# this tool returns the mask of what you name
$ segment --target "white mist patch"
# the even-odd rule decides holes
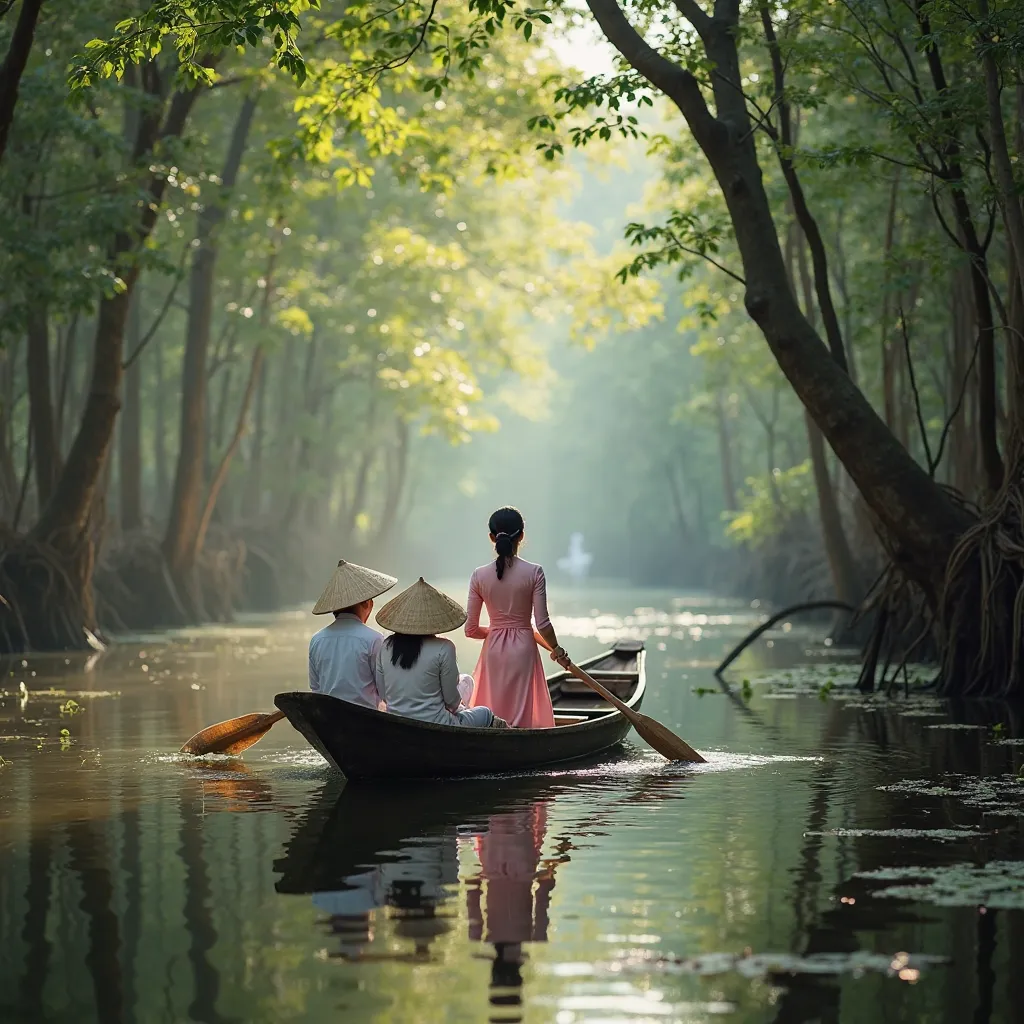
[[[972,828],[954,829],[925,829],[903,828],[881,829],[851,828],[837,828],[823,831],[808,831],[803,833],[804,837],[813,836],[833,836],[847,838],[873,837],[895,839],[926,839],[940,841],[952,841],[975,838],[992,834]]]
[[[885,886],[875,890],[873,894],[878,897],[910,900],[941,906],[982,906],[994,909],[1024,909],[1024,861],[994,861],[982,866],[958,864],[941,867],[897,867],[858,872],[855,877],[880,882],[911,883]]]

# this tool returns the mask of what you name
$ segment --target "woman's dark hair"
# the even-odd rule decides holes
[[[488,522],[489,533],[495,537],[495,550],[497,555],[495,566],[498,579],[502,579],[505,570],[515,555],[522,539],[525,525],[521,513],[514,507],[507,506],[494,511]]]
[[[417,663],[426,636],[395,633],[384,640],[385,645],[390,648],[392,665],[399,665],[404,669],[410,669]]]

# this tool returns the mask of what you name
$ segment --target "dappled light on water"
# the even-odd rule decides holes
[[[0,699],[0,967],[14,978],[44,958],[52,934],[95,935],[66,956],[69,971],[115,988],[136,1019],[149,1021],[327,1019],[343,1007],[346,1020],[703,1021],[722,1018],[747,1024],[820,1019],[861,1024],[864,1009],[885,1002],[898,1022],[963,1020],[943,1016],[947,983],[973,994],[978,955],[995,948],[994,977],[1007,977],[1002,952],[1021,930],[1019,824],[1024,805],[1019,731],[1011,714],[954,709],[931,694],[864,695],[855,690],[856,667],[820,647],[820,626],[771,630],[717,683],[709,669],[762,615],[747,606],[654,592],[607,591],[557,598],[571,612],[555,624],[579,659],[620,638],[646,639],[649,687],[643,710],[691,742],[708,760],[700,765],[668,763],[631,733],[621,749],[591,762],[520,774],[380,787],[349,785],[284,721],[240,757],[180,755],[179,745],[202,725],[273,707],[274,693],[305,686],[305,645],[317,623],[294,613],[161,637],[137,637],[95,657],[25,658],[10,664]],[[90,983],[69,994],[49,984],[50,1013],[98,1021]],[[99,955],[101,931],[117,927],[117,963]],[[471,665],[477,646],[456,636],[461,662]],[[29,910],[47,923],[47,933],[24,928]],[[142,978],[174,978],[160,993]]]

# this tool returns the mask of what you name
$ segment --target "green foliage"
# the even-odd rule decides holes
[[[297,44],[301,13],[320,8],[319,0],[153,0],[139,14],[119,20],[108,38],[93,38],[85,46],[84,53],[74,59],[69,70],[69,82],[73,88],[80,89],[112,76],[120,80],[129,64],[139,64],[159,58],[168,42],[172,45],[177,59],[178,75],[182,81],[210,85],[218,78],[209,58],[223,50],[270,45],[273,63],[302,82],[306,76],[306,65]]]
[[[806,460],[786,470],[778,470],[770,476],[747,477],[747,490],[740,497],[740,509],[726,514],[726,535],[735,541],[756,548],[777,537],[795,520],[807,514],[813,506],[814,493],[810,462]]]

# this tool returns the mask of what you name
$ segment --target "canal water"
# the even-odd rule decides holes
[[[5,665],[0,698],[0,1021],[39,1022],[517,1022],[832,1022],[980,1024],[1024,1020],[1024,761],[1019,712],[1008,708],[951,708],[929,697],[865,699],[849,686],[856,670],[801,622],[780,624],[737,663],[724,693],[711,674],[717,659],[760,619],[757,608],[698,595],[595,587],[552,592],[558,634],[577,661],[621,638],[643,638],[649,652],[646,709],[707,755],[706,766],[670,766],[632,735],[620,754],[599,766],[388,789],[344,785],[285,721],[241,758],[197,761],[174,752],[200,726],[249,711],[271,710],[274,692],[304,687],[307,637],[322,623],[302,610],[168,636],[134,637],[94,656],[28,657]],[[458,639],[464,669],[472,669],[476,644]]]

